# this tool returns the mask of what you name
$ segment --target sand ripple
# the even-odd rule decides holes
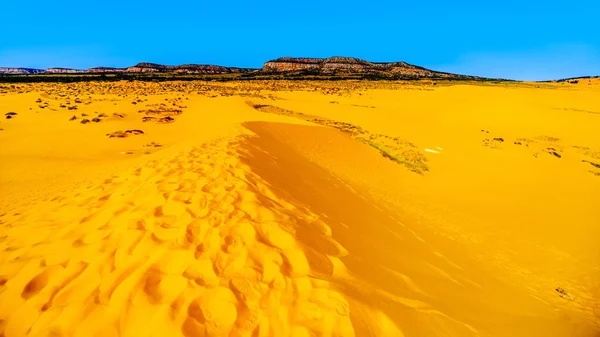
[[[289,214],[303,217],[320,226],[322,234],[320,245],[334,257],[344,255],[344,249],[330,236],[331,229],[315,215],[298,210],[284,200],[277,199],[266,184],[239,161],[235,143],[221,141],[179,153],[171,157],[152,161],[125,174],[48,202],[8,223],[0,257],[0,329],[5,337],[28,336],[223,336],[353,336],[354,332],[349,316],[349,303],[326,282],[314,280],[306,249],[298,239],[290,222]],[[260,199],[266,196],[286,210],[286,214],[263,206]],[[332,264],[328,259],[321,264],[323,269]]]

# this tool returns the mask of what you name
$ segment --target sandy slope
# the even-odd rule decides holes
[[[464,85],[325,83],[234,84],[180,83],[133,83],[110,84],[32,85],[6,89],[0,96],[0,112],[16,111],[16,117],[0,122],[0,332],[5,336],[515,336],[597,336],[600,327],[599,272],[600,170],[591,164],[600,162],[600,86],[593,84]],[[120,130],[141,130],[145,133],[117,139],[106,136]],[[368,141],[405,162],[400,164],[382,156]],[[81,124],[81,113],[102,118],[98,123]],[[77,111],[59,107],[80,97]],[[419,174],[411,170],[417,162],[423,170]],[[173,121],[159,123],[167,114]]]

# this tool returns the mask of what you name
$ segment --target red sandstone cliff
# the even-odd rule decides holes
[[[73,69],[69,68],[50,68],[46,69],[45,73],[58,74],[69,74],[82,73],[86,73],[86,70]]]
[[[215,74],[238,73],[245,72],[249,70],[241,68],[210,65],[189,64],[174,66],[170,66],[152,63],[143,62],[131,67],[127,68],[126,71],[131,73],[140,72],[150,72],[154,73],[169,72],[179,73],[200,74]]]
[[[86,71],[89,73],[121,73],[126,71],[126,68],[103,67],[102,67],[94,67],[96,68],[91,68]]]
[[[46,70],[19,68],[0,68],[0,74],[12,74],[63,73],[67,74],[82,73],[163,73],[186,74],[222,74],[245,73],[245,77],[251,77],[255,75],[282,74],[285,79],[285,75],[335,75],[350,76],[357,74],[366,78],[373,76],[384,78],[403,78],[407,79],[430,78],[471,79],[478,79],[478,77],[466,76],[435,71],[403,62],[371,62],[357,58],[345,57],[315,58],[300,58],[282,57],[265,63],[261,69],[253,69],[210,65],[188,64],[173,66],[143,62],[127,68],[98,67],[85,70],[80,70],[64,68],[50,68]]]
[[[327,75],[332,74],[349,74],[353,73],[374,74],[378,74],[386,76],[396,76],[416,78],[465,78],[465,76],[434,71],[421,67],[416,66],[403,62],[371,62],[361,59],[346,57],[316,58],[296,58],[284,57],[266,62],[261,70],[264,73],[278,73],[303,72]]]

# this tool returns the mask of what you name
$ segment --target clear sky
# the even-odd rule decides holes
[[[244,67],[259,67],[267,60],[283,56],[307,57],[351,56],[374,61],[404,61],[436,70],[483,76],[530,80],[540,80],[600,74],[600,0],[586,0],[410,1],[321,1],[175,0],[164,1],[88,0],[0,0],[0,66],[41,68],[54,67],[86,68],[97,66],[126,67],[142,61],[174,65],[186,63],[214,64]]]

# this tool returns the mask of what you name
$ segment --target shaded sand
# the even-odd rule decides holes
[[[0,109],[18,113],[0,123],[0,336],[587,336],[598,337],[600,327],[599,212],[600,182],[598,120],[599,85],[592,83],[466,85],[353,82],[280,82],[268,83],[104,83],[16,85],[0,87]]]
[[[385,322],[393,323],[406,335],[454,335],[543,336],[590,335],[595,330],[577,310],[565,317],[551,309],[547,302],[525,287],[507,282],[504,275],[496,275],[488,260],[480,260],[459,242],[437,235],[419,226],[413,214],[397,214],[397,208],[388,208],[369,196],[369,191],[348,184],[338,177],[305,159],[299,152],[311,157],[310,150],[318,147],[319,155],[345,157],[347,167],[354,167],[353,176],[363,176],[375,171],[385,172],[388,162],[377,164],[377,154],[353,142],[350,138],[329,129],[281,124],[253,124],[247,126],[260,136],[247,141],[250,154],[246,159],[255,172],[273,186],[276,192],[320,215],[331,228],[335,238],[350,254],[341,258],[343,266],[337,271],[334,264],[322,265],[332,248],[320,242],[318,230],[305,223],[299,223],[296,228],[296,236],[307,243],[307,250],[313,254],[312,265],[317,275],[324,273],[351,302],[351,314],[357,335],[396,335]],[[305,179],[292,179],[300,173]],[[384,311],[382,316],[376,315],[378,310]],[[546,294],[553,296],[551,288]],[[396,185],[392,180],[386,184]]]

